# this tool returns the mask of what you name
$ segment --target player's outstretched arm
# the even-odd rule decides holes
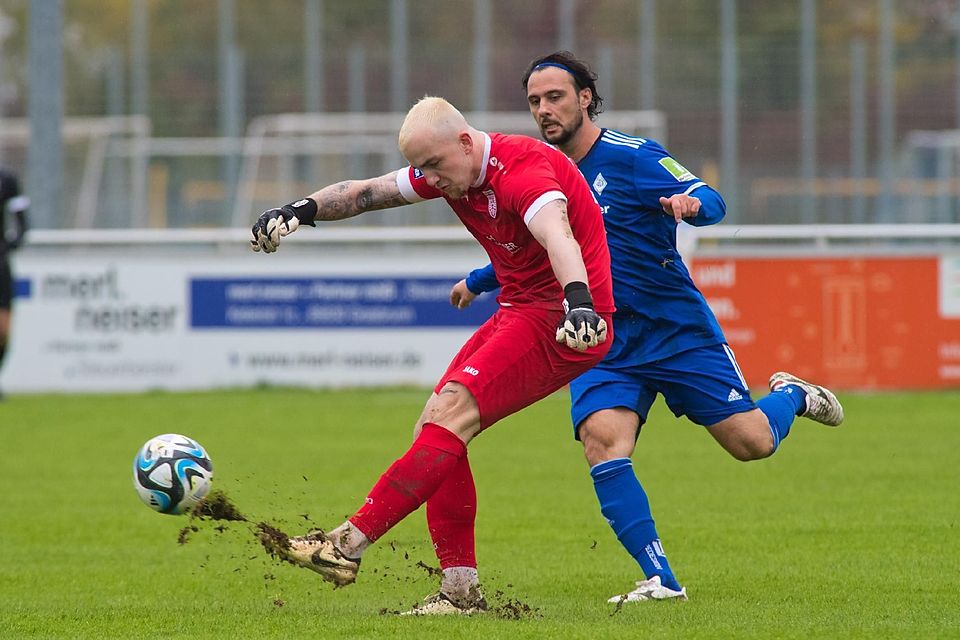
[[[276,251],[281,238],[295,231],[302,225],[315,226],[316,221],[328,221],[345,219],[368,211],[385,209],[410,204],[401,194],[396,179],[399,172],[395,171],[372,179],[343,181],[323,188],[298,201],[262,212],[252,229],[250,242],[252,250],[270,253]]]

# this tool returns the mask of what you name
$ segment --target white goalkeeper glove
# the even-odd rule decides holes
[[[557,329],[556,336],[556,341],[578,351],[584,351],[588,348],[602,343],[606,341],[607,327],[605,320],[595,312],[593,302],[587,284],[576,281],[568,284],[564,289],[565,298],[563,302],[565,313],[565,317]]]
[[[312,198],[305,198],[281,207],[267,210],[262,213],[252,227],[250,244],[253,251],[271,253],[277,250],[281,238],[297,230],[300,225],[316,226],[314,221],[318,208],[317,204]]]

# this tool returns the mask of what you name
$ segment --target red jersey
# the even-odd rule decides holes
[[[527,228],[527,224],[545,204],[558,199],[567,201],[567,214],[574,238],[579,244],[588,277],[590,291],[597,311],[608,313],[614,310],[609,255],[601,209],[576,165],[560,151],[536,139],[527,136],[484,133],[483,165],[477,181],[462,198],[453,201],[440,190],[429,186],[419,170],[413,167],[398,173],[398,188],[408,202],[444,197],[464,225],[486,250],[501,286],[498,302],[506,306],[531,306],[554,309],[561,306],[563,291],[553,272],[547,252]]]

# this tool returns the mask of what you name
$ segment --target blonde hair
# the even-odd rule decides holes
[[[420,131],[429,130],[439,136],[454,136],[470,126],[463,115],[453,105],[443,98],[434,96],[425,96],[415,103],[408,112],[400,129],[398,139],[398,146],[402,152],[412,137]]]

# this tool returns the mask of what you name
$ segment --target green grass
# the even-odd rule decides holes
[[[467,619],[406,619],[378,612],[405,608],[437,587],[418,562],[435,565],[421,511],[409,517],[367,553],[358,584],[334,591],[314,574],[266,559],[245,523],[227,523],[223,532],[204,522],[183,546],[176,541],[186,518],[156,514],[140,503],[130,483],[132,456],[147,437],[176,431],[197,438],[213,456],[217,483],[246,514],[299,533],[314,524],[330,528],[354,511],[375,479],[405,448],[427,392],[420,390],[338,391],[242,390],[226,392],[105,396],[20,396],[0,403],[4,455],[0,470],[0,638],[448,638],[775,637],[960,638],[960,393],[844,396],[848,423],[835,431],[801,420],[773,459],[746,464],[734,461],[692,423],[672,418],[659,404],[641,438],[635,463],[648,491],[670,560],[692,597],[687,603],[642,603],[617,609],[604,601],[641,577],[599,514],[579,444],[570,437],[566,394],[560,393],[493,427],[470,446],[479,495],[478,553],[487,593],[496,605],[515,599],[537,610],[517,621],[490,616]]]

